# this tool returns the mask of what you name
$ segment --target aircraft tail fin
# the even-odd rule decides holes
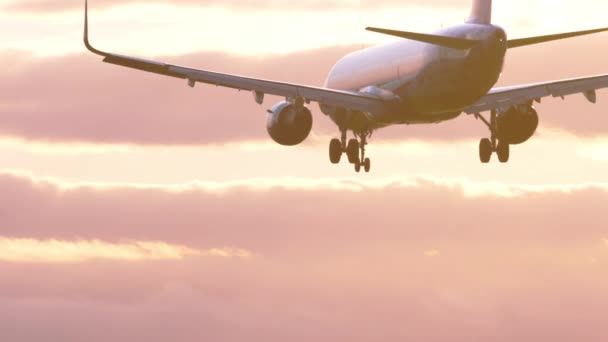
[[[470,16],[467,21],[467,23],[488,25],[491,24],[492,14],[492,0],[473,0],[473,5]]]

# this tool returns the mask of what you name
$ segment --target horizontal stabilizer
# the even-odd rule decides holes
[[[371,27],[367,27],[366,30],[370,31],[394,36],[413,40],[436,45],[457,49],[464,50],[470,49],[479,43],[479,41],[445,36],[425,34],[384,29]]]
[[[591,30],[574,32],[542,36],[526,38],[509,40],[508,45],[509,48],[513,48],[525,46],[547,42],[557,40],[576,37],[586,35],[598,33],[608,31],[608,28],[597,29]]]

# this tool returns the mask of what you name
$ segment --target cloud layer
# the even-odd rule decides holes
[[[0,261],[23,263],[75,263],[99,260],[136,261],[155,260],[179,260],[189,257],[205,256],[220,257],[247,257],[251,255],[248,251],[228,248],[217,248],[206,250],[198,250],[178,245],[171,245],[163,242],[153,241],[139,241],[116,243],[107,243],[97,240],[81,240],[75,241],[24,239],[13,239],[5,237],[0,237]]]
[[[0,179],[4,236],[58,238],[64,241],[99,238],[109,244],[121,239],[156,240],[197,249],[224,245],[243,246],[257,254],[252,258],[193,258],[126,263],[116,260],[51,265],[0,263],[0,333],[3,339],[27,341],[42,337],[72,342],[95,335],[92,341],[119,340],[161,341],[166,339],[232,341],[247,339],[274,341],[413,339],[431,341],[503,341],[539,339],[561,342],[576,340],[603,341],[608,335],[603,325],[608,306],[606,267],[608,260],[605,220],[601,219],[608,193],[603,185],[533,188],[515,185],[516,193],[508,196],[502,191],[486,191],[477,196],[467,196],[476,185],[461,181],[406,180],[377,183],[334,180],[347,186],[340,188],[318,181],[300,187],[276,180],[273,187],[261,191],[253,181],[226,187],[222,190],[203,184],[177,188],[87,185],[69,188],[59,183],[4,175]]]
[[[550,233],[564,243],[579,239],[601,241],[605,233],[603,220],[585,222],[585,231],[572,230],[583,218],[600,216],[606,191],[604,185],[552,186],[527,187],[502,185],[498,183],[478,184],[459,181],[412,179],[388,179],[384,181],[357,181],[332,179],[311,181],[293,179],[275,180],[256,180],[226,183],[196,183],[187,186],[167,187],[146,187],[123,185],[108,187],[93,184],[71,188],[52,181],[33,181],[4,175],[0,180],[6,197],[0,213],[4,219],[4,234],[11,237],[67,240],[80,239],[159,241],[201,249],[208,249],[220,246],[235,246],[255,252],[276,253],[289,251],[307,254],[313,249],[331,251],[335,242],[345,239],[352,243],[373,244],[374,239],[400,241],[406,244],[453,234],[457,232],[472,242],[487,239],[516,239],[535,232],[543,236]],[[382,226],[383,233],[379,235],[370,227]],[[36,208],[36,215],[26,215],[27,208]],[[371,203],[383,203],[371,210]],[[556,212],[572,214],[555,216]],[[368,213],[361,216],[354,213]]]

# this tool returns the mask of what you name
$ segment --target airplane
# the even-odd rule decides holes
[[[286,98],[267,111],[267,132],[276,143],[286,146],[295,146],[305,141],[312,129],[313,117],[308,105],[312,102],[318,103],[320,110],[336,124],[341,136],[330,141],[329,156],[331,163],[338,164],[344,154],[357,171],[370,172],[371,163],[366,154],[366,145],[373,132],[390,125],[433,124],[455,119],[465,113],[481,121],[489,129],[489,137],[482,138],[479,144],[479,158],[482,163],[489,163],[494,153],[500,162],[507,163],[510,157],[510,146],[524,143],[534,135],[539,123],[539,116],[533,105],[546,97],[563,97],[581,93],[590,103],[597,103],[596,90],[608,87],[608,74],[588,77],[506,87],[494,87],[502,72],[508,49],[608,31],[608,28],[515,39],[508,39],[504,29],[492,24],[492,0],[473,0],[470,17],[463,24],[443,29],[433,34],[427,34],[369,27],[365,30],[401,38],[394,42],[353,52],[340,59],[331,70],[323,87],[319,87],[252,78],[174,65],[96,50],[89,42],[88,17],[88,0],[85,0],[84,44],[88,50],[103,57],[103,62],[186,80],[190,88],[201,83],[251,92],[256,103],[263,106],[265,95],[274,95]],[[354,137],[347,139],[350,132]]]

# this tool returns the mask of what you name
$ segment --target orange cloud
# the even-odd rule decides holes
[[[380,233],[367,227],[382,227],[382,240],[418,242],[452,234],[458,228],[460,237],[471,241],[496,240],[516,240],[532,233],[556,237],[551,240],[562,244],[573,239],[591,239],[599,241],[605,237],[602,203],[607,199],[607,184],[539,186],[524,186],[469,182],[465,180],[407,179],[392,178],[369,181],[330,179],[307,180],[301,179],[258,179],[219,183],[203,182],[174,186],[147,186],[123,184],[74,184],[4,175],[0,179],[3,199],[0,214],[3,219],[3,235],[16,238],[26,238],[72,240],[76,239],[112,241],[128,240],[139,241],[162,241],[174,245],[183,245],[202,250],[214,249],[218,246],[235,246],[263,254],[289,250],[297,254],[332,249],[337,241],[347,240],[357,244],[374,244]],[[578,225],[585,219],[584,231],[569,228]],[[586,217],[597,217],[597,220],[585,220]],[[441,246],[432,247],[443,252]],[[488,231],[482,227],[494,227]]]
[[[373,8],[378,8],[378,3],[373,1],[337,0],[329,3],[325,1],[317,0],[307,0],[295,2],[280,0],[266,0],[253,2],[249,0],[235,0],[229,1],[207,0],[202,1],[192,0],[154,0],[150,1],[136,0],[95,0],[90,3],[96,7],[104,8],[133,3],[140,3],[144,2],[151,3],[167,3],[179,6],[209,6],[235,8],[247,10],[256,10],[270,8],[279,8],[287,10],[297,9],[300,10],[321,10]],[[11,1],[4,5],[4,9],[9,11],[30,12],[48,12],[72,10],[83,7],[83,1],[47,0],[20,0],[18,1]],[[432,5],[443,6],[460,6],[464,7],[470,5],[467,0],[434,0]],[[399,5],[404,5],[400,1],[392,0],[382,2],[383,7]],[[428,5],[428,3],[420,2],[416,5]]]
[[[199,250],[177,245],[173,245],[162,242],[146,241],[137,241],[126,243],[109,243],[96,240],[86,240],[71,241],[53,240],[19,239],[0,237],[0,261],[24,263],[74,263],[98,260],[135,261],[156,260],[180,260],[188,257],[203,256],[226,257],[249,257],[252,253],[242,250],[225,248],[221,249],[217,248],[206,250]]]

